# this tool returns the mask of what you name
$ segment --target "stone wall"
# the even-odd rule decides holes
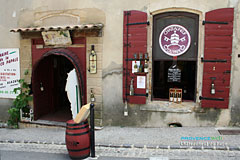
[[[87,71],[89,68],[89,55],[91,51],[91,45],[94,45],[95,47],[95,51],[97,55],[97,73],[95,74],[89,74],[91,73],[87,72],[87,103],[91,102],[90,101],[90,98],[91,88],[93,92],[95,97],[95,124],[98,126],[102,126],[102,114],[103,108],[102,104],[103,100],[102,87],[102,62],[103,48],[102,41],[103,41],[102,37],[87,37],[87,48],[86,53],[87,61],[86,59],[87,65]]]

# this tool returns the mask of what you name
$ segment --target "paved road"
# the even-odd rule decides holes
[[[146,128],[114,127],[104,127],[102,130],[96,131],[96,155],[98,156],[95,160],[155,160],[215,160],[240,160],[240,135],[220,135],[214,127],[192,127],[170,128]],[[69,159],[65,143],[65,129],[59,128],[38,128],[16,129],[12,129],[0,128],[0,148],[1,160],[7,160],[12,159],[17,160],[23,157],[27,157],[32,160],[37,159]],[[221,140],[201,141],[183,141],[180,137],[221,137]],[[213,146],[210,144],[216,142],[220,144]],[[186,142],[185,146],[181,146],[182,142]],[[198,147],[194,145],[198,143]],[[203,145],[199,144],[203,142]],[[90,157],[89,160],[93,160]]]
[[[155,160],[210,160],[240,160],[240,151],[213,150],[205,150],[183,149],[158,149],[136,148],[123,148],[101,147],[96,147],[96,154],[98,157],[94,159],[97,160]],[[0,143],[0,148],[1,160],[12,160],[10,159],[17,160],[38,160],[38,159],[42,160],[53,159],[60,160],[64,159],[68,160],[69,158],[67,155],[68,153],[65,145],[47,144],[36,144],[14,143]],[[88,158],[88,160],[93,160],[93,158]]]
[[[49,153],[34,152],[30,152],[14,151],[0,151],[0,160],[37,160],[35,159],[40,160],[71,160],[68,156],[67,154],[63,154]]]
[[[13,151],[12,151],[0,151],[0,160],[37,160],[71,160],[67,154],[62,154],[50,153],[32,152]],[[120,157],[97,157],[97,160],[149,160],[146,158],[138,158]],[[158,159],[157,159],[155,160],[160,160]]]
[[[103,129],[95,132],[96,139],[96,144],[127,144],[150,145],[148,144],[155,145],[180,145],[181,141],[181,137],[216,137],[220,136],[223,138],[219,142],[223,144],[227,144],[229,146],[233,146],[240,147],[240,135],[220,135],[216,128],[212,127],[191,127],[169,128],[145,128],[123,127],[104,127]],[[61,128],[36,128],[16,129],[12,129],[0,128],[0,140],[31,141],[50,142],[61,143],[65,143],[65,129]],[[214,140],[210,142],[215,142]]]

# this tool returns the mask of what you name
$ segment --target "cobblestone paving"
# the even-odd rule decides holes
[[[160,149],[138,148],[124,148],[102,147],[98,146],[97,148],[96,146],[96,155],[101,158],[97,158],[99,159],[103,159],[100,157],[125,157],[146,158],[152,160],[206,160],[210,159],[211,160],[239,160],[240,158],[240,151],[218,150],[205,150],[183,149]],[[2,149],[4,151],[10,150],[13,151],[35,152],[52,153],[57,153],[68,154],[67,150],[65,145],[47,144],[38,144],[16,143],[0,143],[0,153]],[[92,157],[87,159],[92,160]]]

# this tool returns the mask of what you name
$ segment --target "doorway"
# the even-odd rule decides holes
[[[68,73],[74,68],[74,65],[65,57],[61,55],[49,55],[40,60],[40,61],[35,69],[34,74],[34,83],[33,87],[34,101],[34,105],[37,105],[34,110],[36,119],[64,122],[72,118],[70,103],[67,96],[67,92],[65,90]]]

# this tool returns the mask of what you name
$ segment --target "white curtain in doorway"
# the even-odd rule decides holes
[[[81,103],[80,100],[80,95],[81,97],[79,90],[79,85],[77,76],[76,71],[74,68],[73,70],[71,70],[68,74],[65,90],[67,93],[68,98],[71,104],[72,117],[74,120],[76,116],[80,110]]]

